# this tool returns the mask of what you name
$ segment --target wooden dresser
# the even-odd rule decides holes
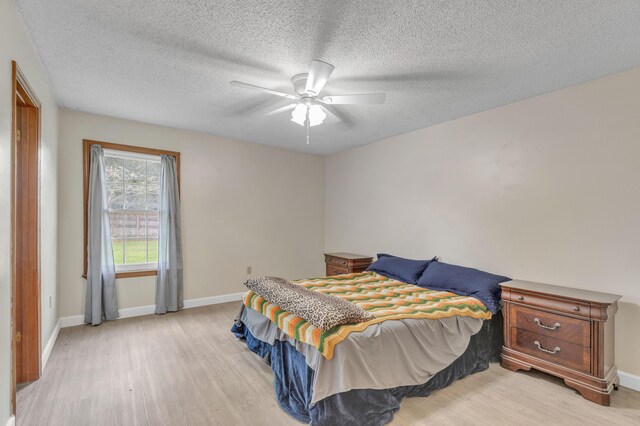
[[[586,399],[602,405],[609,405],[611,392],[619,383],[614,355],[614,316],[617,310],[617,300],[621,297],[616,295],[516,280],[501,283],[504,319],[504,344],[501,356],[501,365],[513,371],[535,369],[560,377],[569,386],[575,389]]]
[[[355,254],[347,253],[325,253],[326,276],[330,276],[342,274],[361,272],[371,265],[373,258]]]

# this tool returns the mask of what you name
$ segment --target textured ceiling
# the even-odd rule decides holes
[[[208,133],[319,154],[332,153],[634,67],[640,66],[640,1],[607,0],[603,1],[513,1],[319,1],[101,0],[16,0],[37,50],[51,80],[58,103],[62,107]],[[316,57],[337,67],[325,88],[325,94],[385,92],[388,98],[384,105],[342,106],[344,121],[311,128],[311,145],[305,145],[304,128],[289,121],[290,113],[266,117],[262,113],[287,104],[287,100],[229,86],[232,79],[293,93],[289,78],[295,74],[308,71],[310,61]]]

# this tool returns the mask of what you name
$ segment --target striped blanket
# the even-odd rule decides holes
[[[244,305],[266,316],[279,328],[292,338],[316,347],[326,359],[332,359],[335,346],[346,338],[350,333],[364,330],[370,325],[396,319],[437,319],[455,316],[467,316],[482,319],[491,319],[491,313],[482,302],[472,297],[456,295],[450,292],[431,290],[394,280],[373,272],[364,272],[328,277],[291,281],[312,290],[336,296],[358,305],[376,318],[362,323],[337,326],[327,331],[323,331],[304,320],[282,309],[251,291],[244,294],[243,299]]]

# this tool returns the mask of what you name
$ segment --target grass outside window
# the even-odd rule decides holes
[[[158,258],[158,240],[150,240],[148,242],[148,261],[147,258],[147,240],[113,240],[113,252],[115,265],[134,264],[142,264],[150,262],[157,262]]]

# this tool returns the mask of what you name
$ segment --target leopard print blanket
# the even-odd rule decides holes
[[[266,300],[291,313],[301,318],[324,331],[328,330],[338,325],[353,324],[372,320],[374,316],[360,307],[338,297],[307,289],[299,285],[294,284],[283,278],[265,276],[252,278],[246,282],[245,286]]]

